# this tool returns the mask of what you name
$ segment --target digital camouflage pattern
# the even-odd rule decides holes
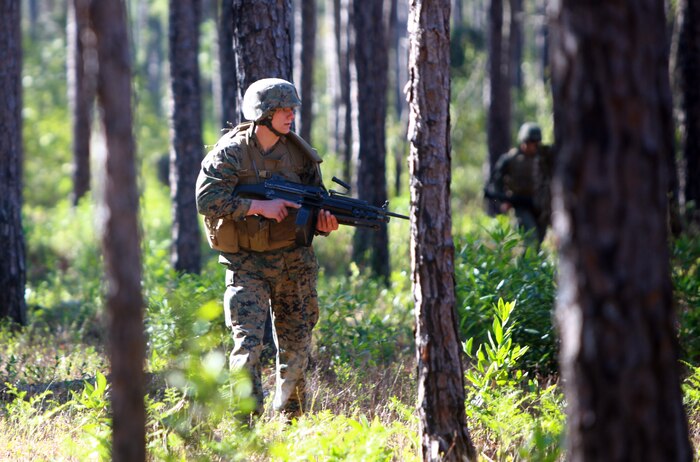
[[[319,186],[322,182],[318,162],[310,158],[296,145],[283,137],[270,152],[265,153],[256,140],[253,124],[241,124],[223,136],[203,160],[196,184],[196,203],[198,212],[206,217],[217,218],[226,218],[235,221],[243,220],[250,207],[251,199],[234,196],[234,189],[240,183],[258,183],[275,173],[289,180]],[[265,159],[256,163],[250,159]]]
[[[318,319],[318,306],[316,290],[317,263],[312,248],[291,246],[285,249],[256,252],[241,248],[237,253],[220,253],[219,261],[227,266],[226,277],[227,287],[224,297],[226,324],[231,330],[235,344],[229,359],[231,368],[244,368],[250,372],[259,406],[262,402],[260,360],[265,320],[271,308],[274,315],[274,326],[278,351],[276,374],[276,390],[272,408],[295,414],[303,409],[305,389],[304,371],[307,365],[312,330]],[[246,217],[251,201],[233,195],[234,188],[240,183],[258,183],[273,173],[304,184],[321,185],[321,176],[317,160],[307,153],[289,136],[284,137],[268,152],[263,152],[254,133],[254,124],[242,124],[224,135],[203,160],[196,186],[196,202],[198,211],[208,219],[226,219],[238,224],[270,222],[258,217]]]
[[[258,403],[258,412],[262,409],[262,391],[260,361],[265,323],[269,306],[272,312],[275,331],[275,339],[278,350],[276,373],[276,389],[272,405],[274,411],[285,411],[290,414],[297,415],[304,410],[306,392],[304,375],[310,352],[312,331],[318,320],[319,313],[316,289],[317,264],[312,247],[299,247],[295,249],[265,252],[241,252],[232,260],[226,273],[226,289],[224,300],[226,324],[232,331],[234,346],[230,356],[230,368],[247,368],[251,373],[253,384],[253,394]]]
[[[257,121],[270,115],[275,109],[282,108],[294,108],[300,106],[301,102],[298,95],[295,87],[289,82],[285,80],[276,78],[268,78],[259,80],[250,85],[244,95],[242,105],[242,111],[245,118],[252,121]]]

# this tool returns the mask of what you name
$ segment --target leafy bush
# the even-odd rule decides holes
[[[672,276],[674,288],[674,296],[678,310],[679,324],[679,332],[682,356],[687,361],[696,364],[700,357],[700,240],[692,234],[682,236],[676,240],[672,248]]]
[[[552,321],[555,293],[555,266],[546,250],[537,251],[532,248],[523,246],[523,236],[511,228],[507,217],[501,216],[486,222],[485,227],[466,234],[459,242],[455,262],[455,272],[457,291],[457,306],[461,332],[465,338],[474,337],[476,343],[486,343],[492,316],[492,305],[500,298],[515,301],[519,308],[514,314],[515,327],[512,334],[514,342],[527,345],[529,349],[523,358],[526,368],[546,374],[556,370],[556,343]]]
[[[354,264],[350,277],[337,277],[321,282],[320,293],[321,317],[315,332],[316,343],[320,354],[331,358],[332,364],[344,364],[353,369],[355,373],[360,372],[363,366],[370,366],[392,362],[413,347],[412,324],[412,308],[407,298],[407,281],[404,275],[394,275],[391,285],[387,288],[379,281],[361,274]]]
[[[495,314],[491,330],[487,332],[488,342],[481,344],[475,352],[472,351],[474,338],[469,338],[464,345],[464,350],[468,357],[475,361],[471,368],[465,373],[467,379],[479,390],[495,386],[515,386],[528,375],[517,369],[513,380],[512,374],[520,359],[528,350],[528,346],[522,347],[513,343],[512,336],[515,324],[509,323],[511,314],[515,306],[515,302],[506,303],[500,298],[495,308]]]
[[[515,453],[524,460],[543,461],[556,461],[560,455],[564,430],[563,395],[556,385],[550,385],[543,388],[536,379],[529,378],[520,363],[527,349],[514,342],[512,337],[517,328],[515,303],[499,299],[493,310],[492,329],[487,332],[488,342],[480,344],[474,352],[474,338],[468,339],[464,346],[465,352],[474,363],[465,375],[469,383],[466,408],[473,436],[482,443],[482,450],[495,460],[510,460]]]

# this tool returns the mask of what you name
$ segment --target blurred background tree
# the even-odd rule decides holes
[[[0,59],[3,63],[3,69],[0,73],[0,235],[3,243],[0,252],[0,285],[3,289],[0,298],[0,318],[8,318],[19,324],[24,324],[28,321],[25,298],[26,266],[25,239],[22,226],[23,184],[22,180],[23,168],[22,124],[21,112],[22,108],[21,73],[22,69],[22,54],[20,24],[20,8],[19,1],[10,1],[2,3],[0,25]]]

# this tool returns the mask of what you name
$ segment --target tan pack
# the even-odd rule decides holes
[[[207,239],[211,248],[218,251],[226,253],[237,253],[240,249],[239,242],[235,222],[231,220],[221,218],[217,219],[211,219],[204,216],[204,222],[207,233]]]

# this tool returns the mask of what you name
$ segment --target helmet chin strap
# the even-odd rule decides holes
[[[274,134],[279,137],[285,136],[284,135],[284,134],[278,131],[273,127],[271,122],[272,118],[268,116],[264,118],[264,119],[257,122],[255,122],[259,124],[266,127],[267,128]]]

